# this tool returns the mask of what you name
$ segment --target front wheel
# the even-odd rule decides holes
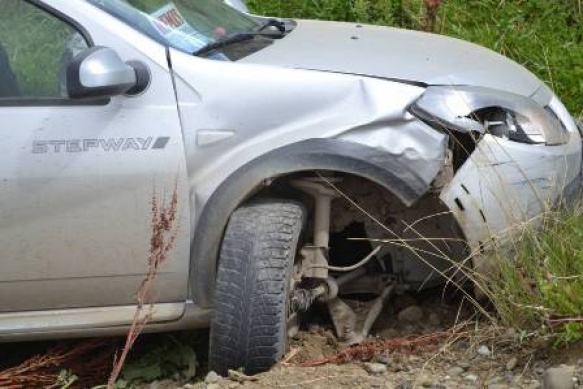
[[[290,279],[305,213],[302,206],[294,202],[281,200],[272,200],[249,204],[241,207],[232,214],[225,232],[220,252],[217,277],[214,317],[211,323],[209,359],[209,368],[224,376],[231,369],[243,368],[245,373],[254,374],[267,370],[279,361],[285,352],[287,341],[286,324],[288,317],[290,287]]]

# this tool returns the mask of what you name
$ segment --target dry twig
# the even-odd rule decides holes
[[[460,327],[456,326],[449,330],[442,332],[420,335],[413,335],[399,338],[385,339],[374,339],[349,348],[331,356],[322,359],[307,361],[298,365],[302,367],[311,367],[323,365],[330,363],[342,364],[354,361],[367,361],[378,355],[391,351],[412,352],[421,349],[426,350],[430,348],[437,348],[440,342],[454,335],[458,338],[471,335],[469,331],[460,331]]]
[[[0,388],[9,389],[40,388],[54,388],[62,386],[61,371],[69,371],[79,377],[71,387],[89,387],[102,382],[107,376],[109,362],[115,346],[114,342],[105,342],[101,340],[89,340],[71,345],[63,343],[49,350],[44,355],[35,355],[17,366],[0,371]]]
[[[177,184],[175,184],[172,196],[168,205],[160,204],[155,192],[152,197],[151,208],[152,215],[151,224],[152,231],[150,245],[150,253],[148,259],[148,271],[137,293],[137,305],[133,320],[127,335],[125,344],[121,354],[115,358],[113,368],[108,381],[108,388],[113,388],[128,355],[140,333],[151,317],[154,300],[150,295],[151,290],[160,268],[166,258],[168,253],[173,247],[177,234],[176,217],[178,201],[177,190]],[[150,307],[149,311],[145,311],[146,306]]]

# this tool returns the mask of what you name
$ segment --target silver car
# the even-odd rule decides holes
[[[327,305],[338,337],[350,345],[365,339],[389,295],[450,282],[462,286],[469,271],[488,272],[487,254],[495,242],[504,242],[514,227],[575,196],[581,187],[581,136],[573,119],[552,90],[523,67],[487,49],[447,37],[399,29],[341,23],[265,18],[239,12],[218,0],[3,0],[0,16],[0,234],[0,341],[123,334],[135,313],[135,296],[146,271],[151,236],[152,196],[162,201],[177,194],[176,221],[178,228],[172,248],[157,277],[147,332],[210,327],[210,368],[222,373],[241,366],[250,374],[270,368],[285,352],[288,336],[293,335],[313,304]],[[358,320],[344,296],[375,296],[365,320]]]

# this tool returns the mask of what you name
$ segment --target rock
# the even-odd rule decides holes
[[[478,377],[476,375],[472,374],[466,374],[468,375],[464,376],[464,380],[472,382],[476,382],[478,379]]]
[[[528,389],[540,389],[542,385],[541,384],[540,382],[536,380],[533,380],[529,382],[531,383],[526,384],[525,388]]]
[[[399,312],[398,317],[399,322],[404,323],[416,323],[422,320],[423,316],[423,312],[421,308],[415,305],[413,305],[404,309]]]
[[[379,363],[365,363],[364,366],[365,370],[370,374],[377,375],[377,374],[381,374],[387,372],[387,367],[385,364]]]
[[[495,384],[490,384],[486,387],[489,389],[508,389],[509,387],[509,386],[505,384],[493,383]]]
[[[571,366],[562,365],[558,367],[550,368],[545,371],[543,381],[543,385],[545,389],[570,389],[574,388],[574,368]]]
[[[205,384],[213,384],[218,382],[221,378],[217,373],[213,371],[209,371],[204,380]]]
[[[433,379],[431,376],[427,375],[423,375],[419,377],[416,379],[417,383],[423,387],[427,388],[431,387],[433,383]]]
[[[451,377],[457,377],[463,374],[465,370],[465,369],[459,366],[454,366],[447,371],[447,375]]]
[[[544,375],[545,371],[546,370],[542,367],[539,366],[534,368],[534,373],[539,377]]]
[[[434,312],[430,314],[428,318],[428,321],[430,325],[436,327],[440,326],[441,322],[441,320],[438,314]]]
[[[478,348],[477,352],[479,355],[484,356],[489,356],[491,355],[491,351],[490,350],[487,346],[483,345],[482,345]]]
[[[390,365],[391,361],[390,355],[388,353],[385,353],[375,356],[374,361],[385,365]]]
[[[407,380],[406,381],[398,383],[395,387],[395,389],[412,389],[414,388],[414,384],[413,381]]]
[[[499,384],[505,379],[502,377],[498,376],[490,379],[486,382],[486,385],[492,385]]]
[[[518,363],[518,359],[516,357],[512,357],[506,364],[506,366],[505,366],[507,371],[511,371],[515,369]]]
[[[220,389],[220,385],[216,383],[206,384],[206,389]]]

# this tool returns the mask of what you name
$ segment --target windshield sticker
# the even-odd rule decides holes
[[[193,52],[210,42],[210,39],[197,31],[187,22],[173,2],[171,2],[150,15],[152,18],[152,24],[161,35],[175,46],[187,52]]]

